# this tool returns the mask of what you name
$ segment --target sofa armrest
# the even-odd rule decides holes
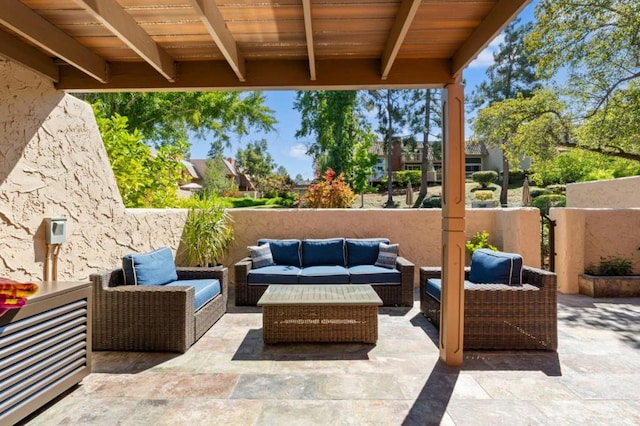
[[[396,259],[396,268],[401,272],[401,278],[402,306],[413,306],[414,300],[414,277],[415,265],[404,257],[398,256]]]
[[[235,297],[236,305],[242,305],[248,303],[248,286],[247,277],[249,272],[252,268],[252,261],[250,257],[246,257],[234,264],[235,288]]]

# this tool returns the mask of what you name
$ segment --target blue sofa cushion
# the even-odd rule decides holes
[[[259,246],[249,246],[250,255],[252,260],[252,268],[258,269],[263,267],[276,265],[275,264],[271,251],[269,242]]]
[[[441,300],[442,279],[428,279],[426,285],[426,293],[438,301],[442,301]],[[470,281],[466,280],[465,279],[464,284],[465,289],[474,284]]]
[[[395,268],[396,262],[397,257],[399,252],[399,244],[391,244],[379,243],[379,252],[378,257],[374,264],[376,266],[388,268],[392,269]]]
[[[382,284],[399,285],[401,282],[401,273],[396,269],[392,269],[370,265],[359,265],[348,268],[350,276],[350,282],[353,284]]]
[[[150,252],[138,254],[128,254],[122,257],[122,265],[125,285],[163,285],[173,281],[177,280],[177,274],[171,249],[168,247],[163,247]]]
[[[379,251],[379,245],[381,242],[389,244],[389,240],[384,238],[372,238],[370,239],[346,239],[346,246],[347,266],[368,265],[374,265],[378,257]]]
[[[260,239],[257,245],[262,245],[266,243],[269,243],[273,259],[276,265],[288,265],[297,267],[301,267],[300,252],[300,240],[293,239],[289,240],[265,239]]]
[[[344,243],[344,239],[340,238],[336,238],[334,239],[310,239],[302,241],[302,266],[305,267],[325,265],[340,266],[345,266]]]
[[[469,280],[475,283],[488,283],[505,284],[517,286],[522,285],[522,267],[523,263],[522,258],[519,254],[500,252],[487,249],[478,249],[472,255]]]
[[[289,265],[275,265],[273,266],[269,266],[258,269],[254,269],[250,270],[247,276],[247,283],[250,285],[281,284],[298,284],[298,276],[300,272],[300,268]]]
[[[305,267],[302,269],[298,278],[300,284],[349,284],[350,280],[349,272],[345,267],[333,265],[333,266],[325,265],[327,266],[317,266]]]
[[[194,311],[198,310],[208,302],[221,293],[221,286],[218,279],[194,279],[192,280],[179,280],[168,283],[167,286],[192,286],[195,290],[195,302]]]

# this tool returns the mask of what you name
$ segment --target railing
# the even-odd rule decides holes
[[[555,272],[555,230],[556,222],[549,217],[545,213],[541,212],[541,252],[542,268],[550,271]]]

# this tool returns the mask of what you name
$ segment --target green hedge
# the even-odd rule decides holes
[[[566,196],[557,194],[547,194],[545,195],[541,195],[537,197],[532,200],[532,206],[540,209],[543,213],[548,214],[551,207],[566,207]]]

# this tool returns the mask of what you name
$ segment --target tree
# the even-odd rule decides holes
[[[207,159],[205,169],[203,181],[203,192],[205,197],[210,198],[234,194],[238,191],[238,187],[227,175],[227,168],[222,157],[218,155],[218,157]]]
[[[532,31],[533,27],[531,23],[520,25],[520,19],[516,19],[507,26],[504,32],[504,42],[499,44],[499,50],[493,55],[495,63],[487,68],[488,81],[483,81],[472,95],[472,104],[475,108],[514,98],[516,95],[529,96],[537,85],[537,78],[535,74],[535,64],[524,48],[524,37]],[[500,199],[502,205],[507,205],[510,165],[505,152],[510,141],[506,139],[498,140],[491,139],[485,140],[484,135],[474,126],[475,134],[482,140],[501,148],[503,155],[503,175]]]
[[[131,92],[83,94],[79,97],[94,105],[104,118],[117,114],[128,117],[127,129],[131,132],[135,129],[148,141],[157,146],[180,143],[188,140],[190,133],[202,139],[208,132],[213,132],[214,139],[228,144],[230,132],[242,135],[247,134],[250,128],[255,127],[264,131],[271,131],[275,122],[274,112],[264,105],[264,96],[259,92],[163,92],[145,93]]]
[[[361,198],[361,208],[364,208],[364,193],[368,190],[372,189],[369,183],[369,180],[372,174],[372,169],[378,160],[375,154],[371,153],[372,139],[366,139],[355,144],[354,151],[354,160],[353,175],[351,180],[353,189],[356,194],[360,194]]]
[[[337,174],[343,173],[348,179],[353,173],[353,154],[355,144],[367,137],[371,133],[360,111],[357,91],[303,91],[297,93],[294,108],[300,112],[302,117],[300,129],[296,133],[296,138],[303,138],[309,136],[314,136],[315,140],[307,144],[307,154],[312,157],[318,170],[334,169]]]
[[[386,89],[384,90],[372,90],[367,92],[367,108],[376,111],[378,122],[378,132],[382,134],[387,153],[387,185],[388,195],[386,207],[393,207],[394,205],[392,192],[393,188],[393,182],[392,157],[394,143],[402,143],[402,139],[397,136],[405,127],[411,114],[410,105],[411,90],[398,90]]]
[[[237,149],[236,158],[238,167],[246,174],[253,178],[259,179],[271,174],[276,165],[272,157],[268,151],[267,141],[264,139],[257,141],[248,143],[246,147]]]

